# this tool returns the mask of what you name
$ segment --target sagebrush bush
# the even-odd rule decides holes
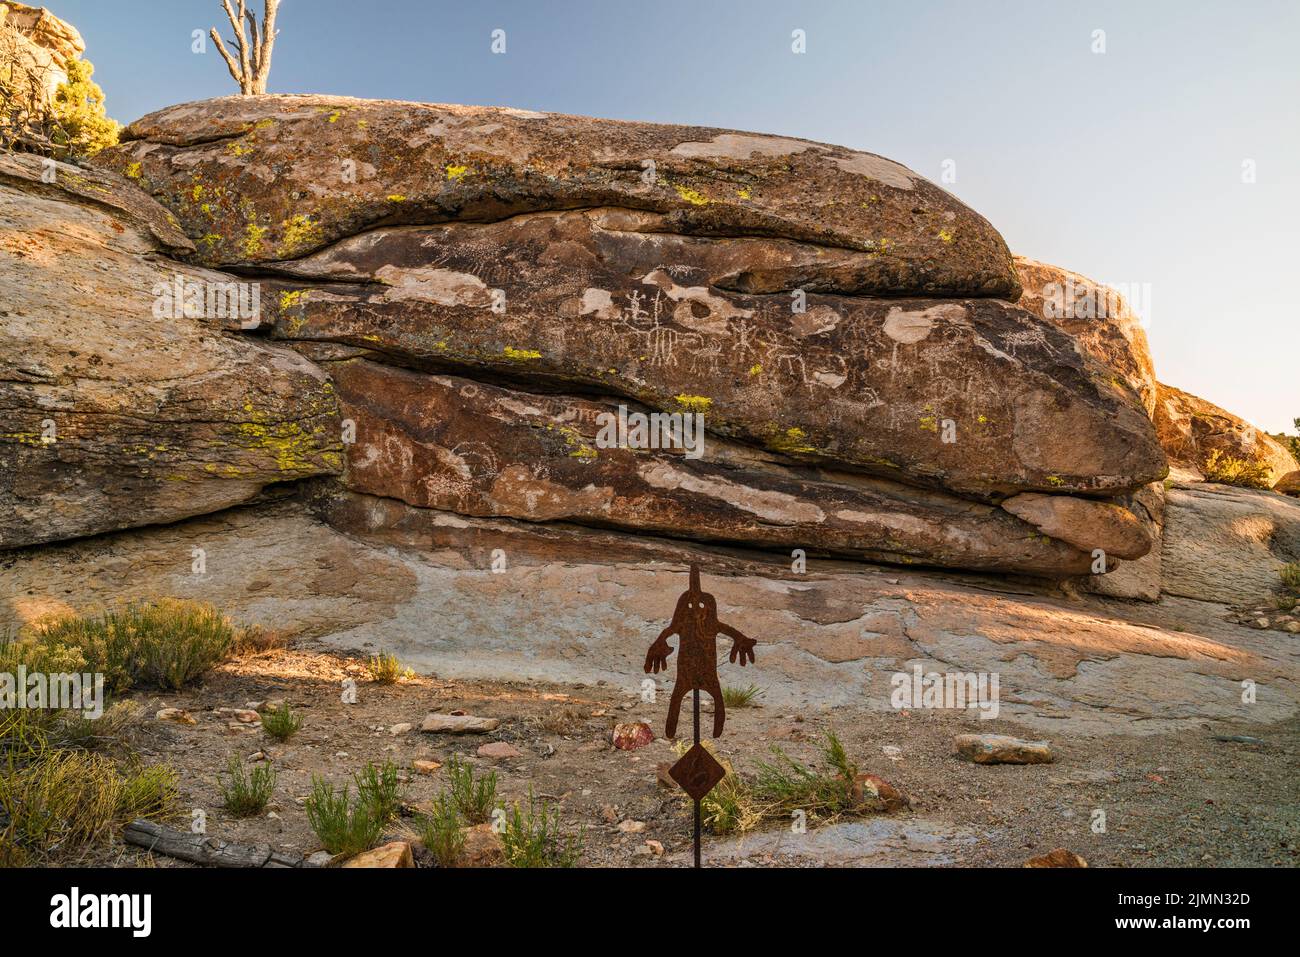
[[[168,812],[177,795],[176,772],[161,766],[123,772],[111,758],[90,752],[66,749],[41,753],[23,765],[10,767],[0,774],[0,820],[6,823],[0,841],[7,848],[1,856],[23,860],[42,860],[57,851],[69,851],[101,837],[110,827],[140,817],[157,817]]]
[[[132,687],[146,686],[175,691],[190,683],[228,656],[238,636],[232,622],[210,605],[185,600],[165,599],[154,602],[133,602],[120,609],[106,611],[97,616],[62,615],[43,620],[32,627],[34,639],[48,648],[79,652],[87,671],[103,673],[108,693],[120,693]]]
[[[398,777],[398,768],[392,762],[386,762],[381,766],[370,763],[354,776],[359,802],[369,806],[380,821],[386,823],[398,815],[404,796],[404,788]]]
[[[302,728],[303,718],[292,710],[289,704],[285,703],[276,708],[268,708],[262,712],[262,728],[269,736],[278,741],[283,742],[288,740]]]
[[[447,765],[447,776],[451,797],[460,813],[469,824],[480,824],[488,822],[496,805],[497,774],[493,771],[481,776],[476,776],[472,767],[454,754]]]

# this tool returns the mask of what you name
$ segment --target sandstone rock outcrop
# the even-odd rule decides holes
[[[888,561],[1061,576],[1088,572],[1087,529],[1046,536],[996,504],[1015,494],[1123,496],[1165,475],[1164,458],[1138,394],[1055,324],[993,297],[1017,298],[1022,291],[1003,241],[985,220],[915,174],[881,157],[816,143],[720,130],[615,122],[523,111],[311,97],[223,98],[171,108],[134,123],[121,147],[101,153],[95,163],[128,176],[172,211],[206,264],[258,269],[266,295],[261,329],[321,364],[345,386],[347,422],[358,429],[345,482],[354,490],[448,513],[533,522],[571,522],[678,538]],[[698,461],[593,443],[592,417],[621,405],[656,413],[703,414],[711,456]],[[1081,498],[1061,512],[1077,516],[1106,507]]]
[[[132,123],[123,146],[98,160],[137,179],[178,215],[191,235],[209,237],[200,252],[208,265],[268,262],[301,257],[332,242],[377,226],[452,221],[493,222],[526,212],[608,206],[655,214],[654,227],[678,234],[725,237],[766,236],[816,244],[790,263],[756,263],[735,282],[814,291],[891,294],[1019,296],[1019,286],[1004,242],[986,220],[907,168],[879,156],[808,141],[708,128],[631,123],[509,109],[364,100],[339,97],[274,95],[217,99],[171,107]],[[823,264],[812,260],[823,249],[838,251]]]
[[[674,453],[599,447],[599,415],[615,420],[619,411],[608,402],[530,393],[454,377],[422,374],[355,359],[329,365],[338,392],[342,417],[356,425],[356,441],[348,446],[347,486],[357,491],[463,515],[591,524],[650,534],[833,554],[861,559],[1062,576],[1087,573],[1092,558],[1077,549],[1035,533],[1035,529],[992,506],[883,480],[836,476],[782,464],[727,441],[707,439],[699,461]],[[1113,511],[1118,507],[1069,499],[1085,507]]]
[[[1013,259],[1024,291],[1018,303],[1024,309],[1058,326],[1075,337],[1081,348],[1114,372],[1118,379],[1131,388],[1149,414],[1154,412],[1157,395],[1157,381],[1146,335],[1139,318],[1119,292],[1074,272],[1017,255]]]
[[[603,210],[528,214],[498,223],[376,229],[278,269],[303,281],[272,286],[268,307],[275,338],[321,340],[381,351],[406,363],[631,398],[663,411],[703,411],[709,431],[805,460],[840,464],[870,473],[984,497],[1021,491],[1109,493],[1127,491],[1164,476],[1165,462],[1147,417],[1101,366],[1080,353],[1072,337],[1026,312],[994,299],[931,300],[808,295],[806,312],[792,314],[787,294],[750,295],[726,291],[718,283],[741,262],[763,258],[762,248],[743,254],[736,247],[769,240],[708,240],[626,228],[644,215]]]
[[[223,333],[219,323],[185,316],[183,309],[157,308],[178,280],[221,290],[237,278],[182,266],[163,257],[190,246],[160,207],[119,177],[58,165],[54,184],[41,181],[45,166],[36,157],[0,157],[0,464],[0,548],[52,541],[204,514],[249,500],[265,485],[339,471],[341,446],[331,386],[324,372],[289,349]]]
[[[0,44],[7,40],[14,43],[14,49],[1,51],[6,57],[4,68],[28,72],[37,77],[43,88],[44,98],[52,99],[59,85],[67,80],[67,66],[70,61],[78,58],[85,50],[85,43],[76,28],[54,15],[44,7],[34,7],[11,0],[0,0],[0,30],[6,33],[7,37],[0,37]]]
[[[1300,466],[1290,452],[1268,434],[1229,412],[1205,400],[1160,382],[1154,418],[1159,438],[1171,463],[1199,471],[1203,468],[1213,452],[1250,463],[1264,465],[1271,471],[1274,482]]]

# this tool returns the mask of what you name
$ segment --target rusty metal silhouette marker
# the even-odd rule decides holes
[[[687,690],[693,693],[693,746],[669,769],[669,774],[694,801],[694,867],[701,867],[701,800],[725,777],[725,770],[700,742],[700,690],[707,691],[714,702],[713,738],[721,737],[725,722],[725,705],[717,671],[717,638],[720,633],[733,639],[729,660],[742,666],[755,661],[754,648],[756,641],[717,619],[717,606],[714,596],[701,590],[699,565],[691,563],[689,588],[678,599],[672,620],[648,649],[644,669],[647,674],[667,670],[667,658],[674,650],[667,643],[667,637],[679,635],[678,649],[680,653],[665,729],[666,737],[675,738],[682,701]]]

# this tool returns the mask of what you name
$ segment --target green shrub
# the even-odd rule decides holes
[[[1201,468],[1206,481],[1243,487],[1267,489],[1272,488],[1273,480],[1271,467],[1261,462],[1253,462],[1232,457],[1214,448]]]
[[[269,762],[258,763],[246,770],[240,757],[231,757],[228,766],[228,780],[218,783],[225,809],[237,818],[250,817],[261,813],[265,808],[274,789],[277,774]]]
[[[501,834],[505,860],[509,866],[523,868],[575,867],[579,860],[584,842],[584,831],[576,835],[564,836],[560,832],[558,811],[553,812],[545,802],[538,805],[530,788],[526,812],[516,802],[505,819],[505,827]]]
[[[425,848],[430,851],[439,865],[443,867],[452,867],[458,861],[465,845],[465,837],[460,816],[454,801],[446,792],[441,792],[433,801],[431,813],[417,819],[416,830]]]
[[[345,785],[339,791],[318,777],[313,777],[313,790],[305,805],[309,823],[324,847],[332,854],[353,855],[372,848],[381,836],[385,822],[376,815],[373,806],[363,801],[350,802],[349,788]]]
[[[73,156],[91,156],[103,149],[118,144],[120,127],[118,123],[105,115],[103,90],[92,79],[94,65],[86,60],[76,59],[68,62],[66,69],[67,81],[57,87],[52,106],[52,112],[58,124],[53,140],[57,148]]]
[[[396,683],[400,678],[408,677],[413,673],[408,669],[404,668],[396,656],[386,653],[382,653],[374,656],[370,659],[367,666],[373,681],[380,684],[390,685]]]
[[[495,771],[476,778],[472,767],[454,754],[447,765],[447,775],[452,799],[460,813],[469,824],[481,824],[489,821],[496,806],[497,777]]]
[[[20,766],[12,765],[0,772],[0,821],[7,822],[0,836],[0,856],[13,860],[43,859],[57,851],[70,851],[102,836],[111,826],[139,817],[157,817],[169,812],[177,793],[175,772],[159,766],[125,773],[108,757],[90,752],[67,749],[45,752]]]
[[[262,727],[265,732],[274,739],[281,742],[287,741],[302,728],[303,718],[299,715],[293,712],[289,705],[286,703],[277,708],[268,708],[262,714]]]
[[[1288,589],[1294,592],[1300,593],[1300,563],[1288,563],[1279,570],[1279,575],[1284,586]]]
[[[386,762],[380,767],[368,762],[365,769],[353,776],[357,787],[358,802],[369,806],[377,819],[385,824],[398,815],[404,795],[404,789],[398,778],[398,769],[392,762]]]
[[[107,611],[98,616],[61,615],[38,623],[31,630],[36,641],[53,649],[75,650],[83,657],[85,670],[104,674],[108,693],[121,693],[134,686],[151,686],[174,692],[189,684],[227,656],[237,636],[231,622],[210,605],[168,598],[156,602],[134,602],[118,610]]]
[[[796,761],[775,745],[770,748],[776,759],[775,763],[758,762],[753,787],[754,799],[765,807],[764,816],[787,817],[793,810],[803,810],[810,818],[834,817],[852,804],[851,788],[858,769],[849,760],[840,740],[832,733],[828,733],[822,752],[823,762],[829,766],[829,770],[814,770]]]

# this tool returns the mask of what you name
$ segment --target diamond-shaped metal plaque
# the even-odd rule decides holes
[[[724,778],[726,773],[721,764],[700,744],[695,744],[669,770],[669,774],[693,800],[699,801]]]

